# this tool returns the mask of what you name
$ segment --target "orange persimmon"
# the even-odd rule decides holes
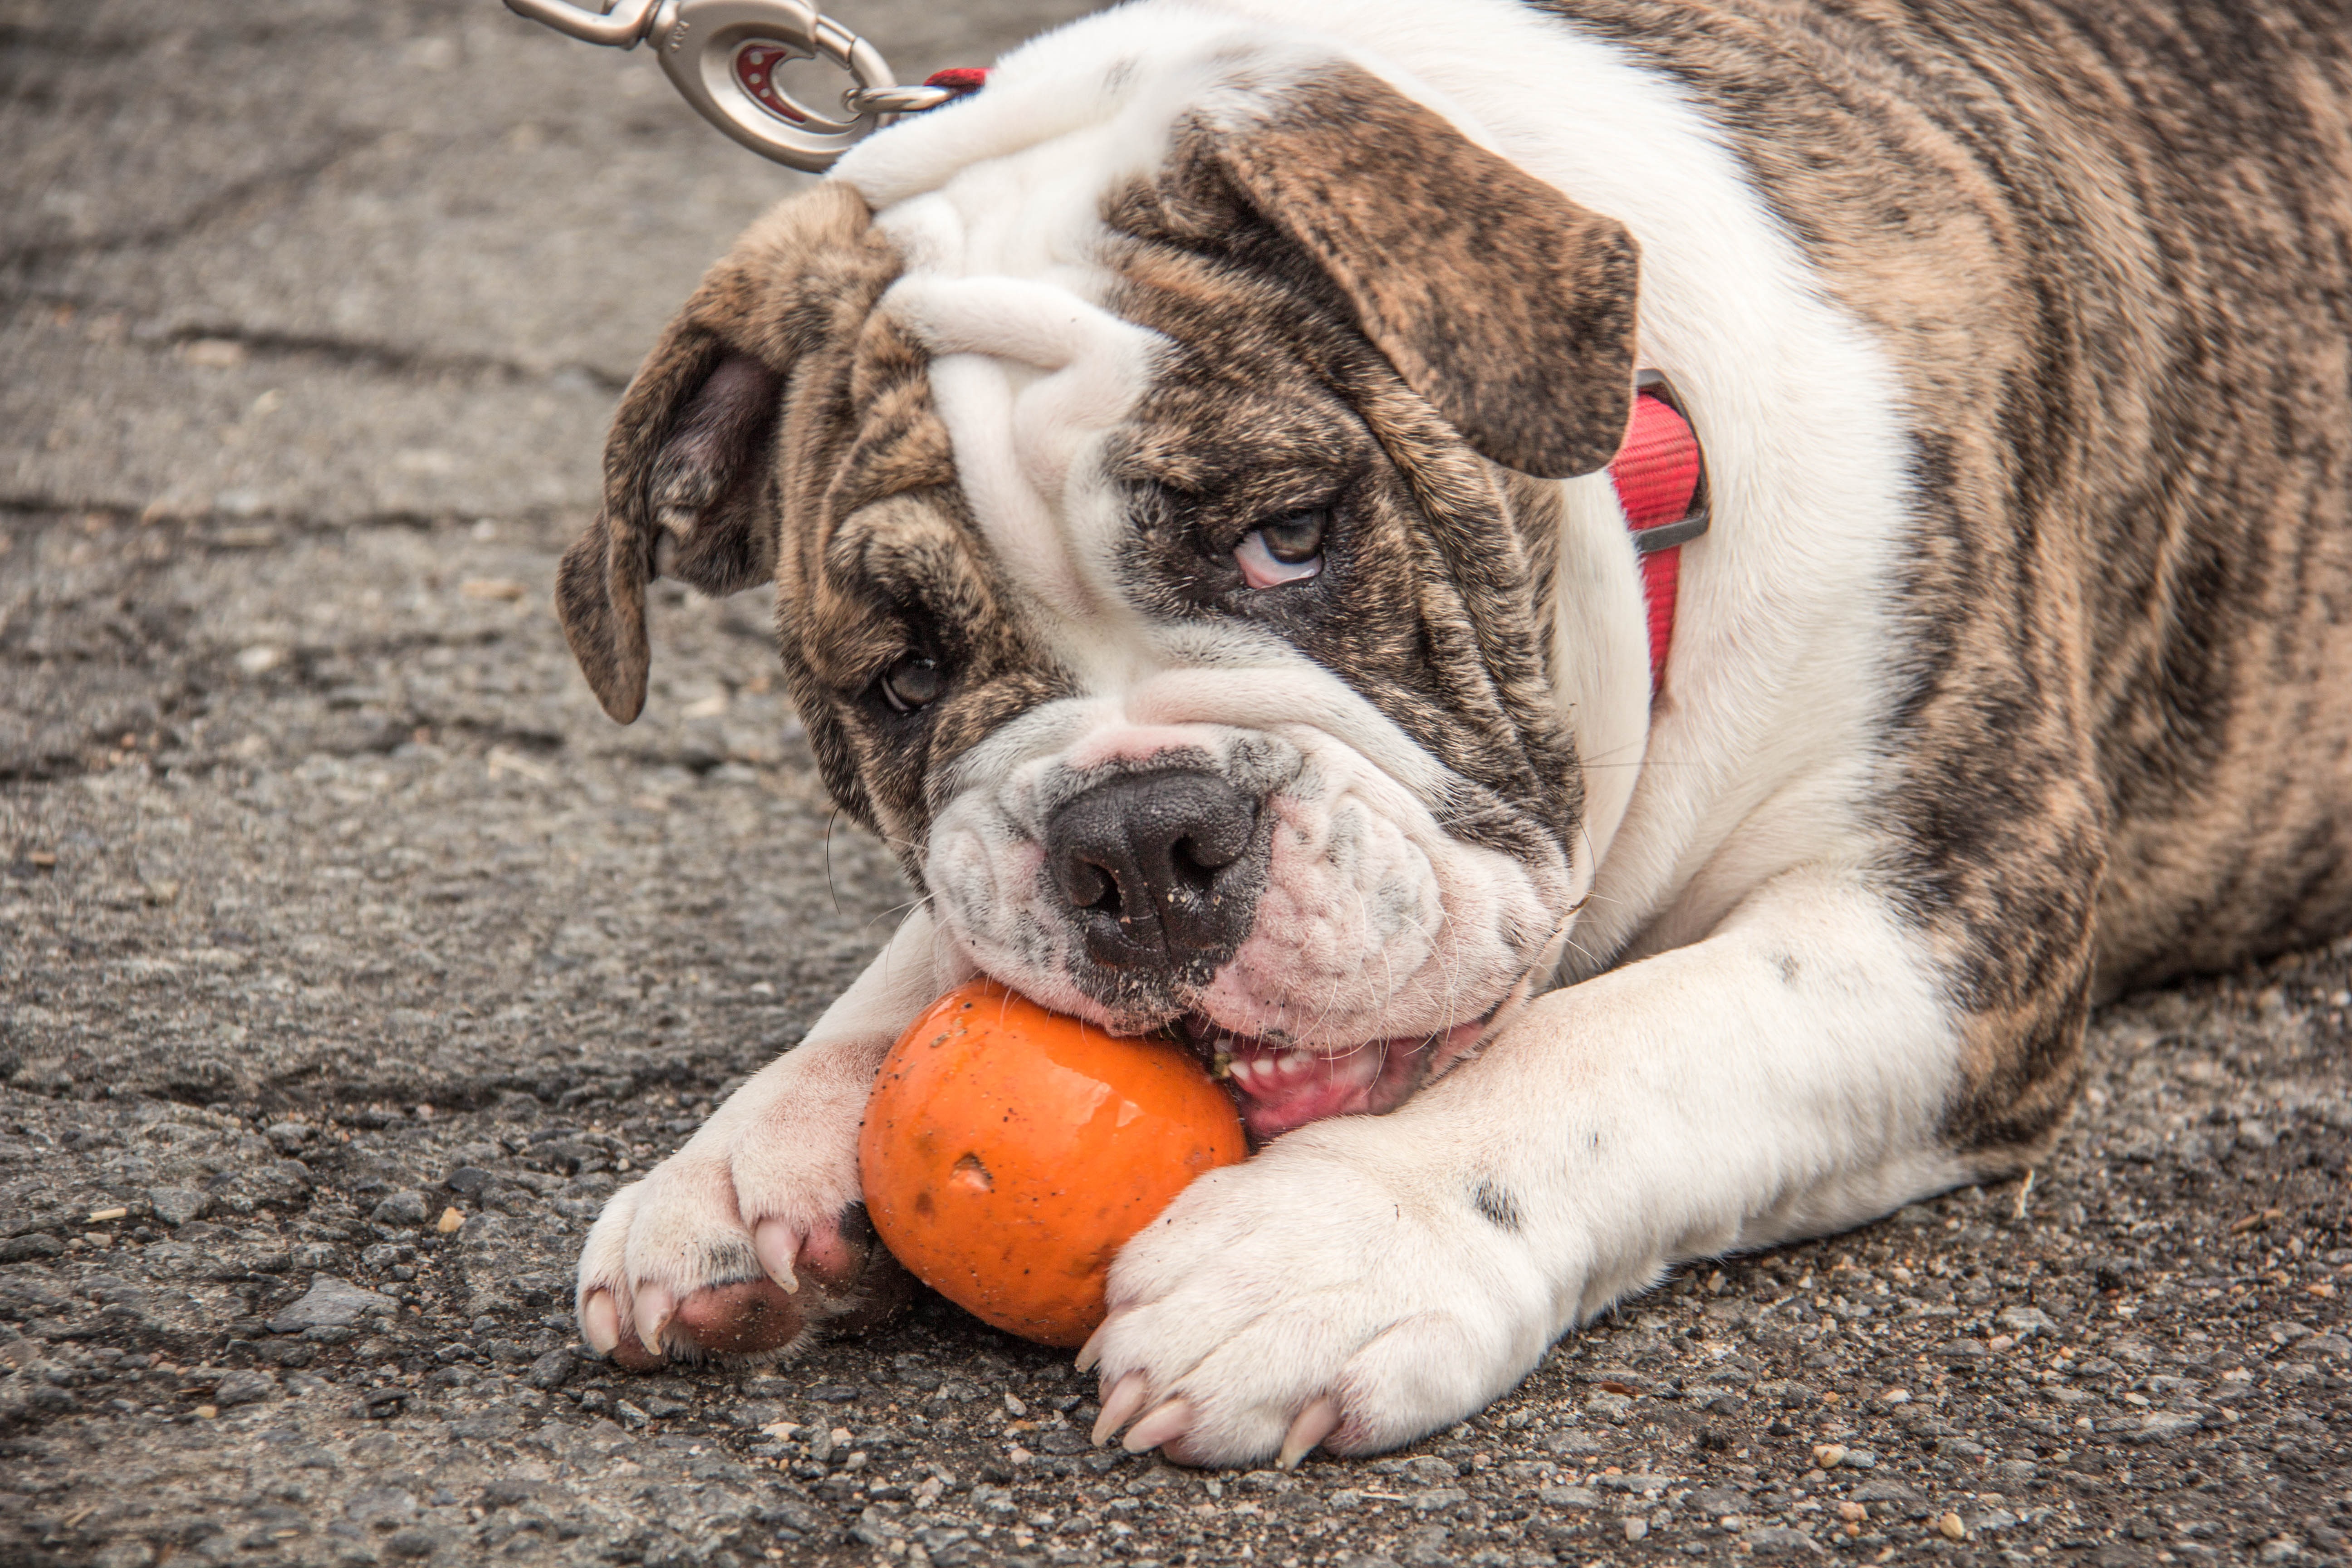
[[[859,1142],[860,1174],[869,1215],[884,1246],[919,1279],[987,1322],[1040,1343],[1080,1345],[1105,1315],[1105,1275],[1117,1252],[1199,1173],[1245,1157],[1244,1132],[1233,1104],[1192,1054],[1165,1039],[1116,1037],[982,979],[954,989],[919,1017],[885,1060],[867,1106]]]

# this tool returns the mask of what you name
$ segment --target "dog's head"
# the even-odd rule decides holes
[[[1172,1026],[1228,1056],[1257,1132],[1397,1103],[1551,966],[1591,868],[1577,854],[1582,778],[1548,667],[1556,478],[1601,468],[1621,443],[1632,399],[1635,251],[1625,232],[1471,142],[1444,119],[1351,64],[1244,68],[1211,50],[1198,71],[1048,95],[1018,82],[876,138],[829,183],[772,213],[709,276],[636,377],[608,443],[604,515],[564,560],[558,601],[575,653],[608,711],[626,722],[646,694],[645,583],[658,572],[718,595],[773,579],[783,665],[829,786],[842,805],[893,845],[979,965],[1040,1001],[1129,1032]]]

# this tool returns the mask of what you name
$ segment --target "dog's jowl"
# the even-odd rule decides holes
[[[977,971],[1118,1031],[1171,1030],[1226,1059],[1260,1153],[1198,1182],[1118,1259],[1098,1362],[1108,1430],[1194,1462],[1382,1448],[1464,1416],[1524,1376],[1553,1338],[1683,1258],[1834,1229],[2035,1159],[2068,1110],[2087,1006],[2116,988],[2319,941],[2352,922],[2352,27],[2317,4],[1844,5],[1150,0],[1033,43],[970,99],[886,130],[743,238],[670,326],[626,397],[608,449],[604,513],[563,563],[559,606],[590,683],[624,721],[645,697],[645,583],[659,572],[718,594],[772,584],[783,665],[829,786],[929,894],[849,994],[597,1223],[578,1283],[584,1332],[622,1362],[771,1353],[887,1307],[903,1282],[861,1224],[853,1143],[875,1064],[919,1007]],[[1666,556],[1629,526],[1628,420],[1651,385],[1704,482]]]

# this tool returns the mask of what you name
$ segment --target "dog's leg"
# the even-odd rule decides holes
[[[728,1099],[688,1143],[609,1202],[588,1237],[580,1266],[576,1300],[583,1336],[592,1347],[635,1369],[709,1354],[762,1358],[787,1352],[820,1323],[852,1329],[886,1313],[906,1297],[906,1277],[875,1242],[864,1218],[856,1154],[857,1131],[875,1073],[890,1047],[920,1010],[966,975],[926,910],[919,910],[850,989],[820,1019],[803,1044],[770,1064]]]
[[[1705,940],[1538,998],[1480,1054],[1389,1116],[1332,1119],[1287,1134],[1253,1161],[1201,1178],[1120,1255],[1110,1278],[1113,1315],[1087,1353],[1099,1360],[1108,1431],[1139,1414],[1126,1443],[1199,1463],[1240,1463],[1315,1446],[1358,1453],[1396,1446],[1473,1413],[1522,1379],[1560,1331],[1657,1278],[1670,1261],[1841,1227],[1969,1178],[1976,1168],[1940,1136],[1945,1108],[1967,1074],[1958,1030],[1921,934],[1850,871],[1797,870],[1763,886]]]

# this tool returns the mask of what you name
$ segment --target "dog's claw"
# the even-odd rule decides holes
[[[1331,1434],[1341,1423],[1343,1416],[1338,1402],[1328,1394],[1311,1402],[1292,1423],[1283,1443],[1276,1466],[1283,1470],[1295,1469],[1307,1454]]]
[[[580,1311],[580,1321],[583,1338],[599,1356],[609,1356],[619,1343],[620,1334],[618,1310],[611,1290],[598,1289],[590,1292]]]
[[[1139,1370],[1124,1374],[1105,1394],[1100,1413],[1092,1429],[1092,1442],[1098,1447],[1104,1444],[1141,1410],[1148,1397],[1149,1384],[1148,1375]]]
[[[1188,1432],[1194,1415],[1190,1405],[1181,1397],[1171,1399],[1157,1406],[1129,1431],[1121,1445],[1127,1451],[1140,1453],[1176,1440]]]
[[[1101,1352],[1102,1342],[1110,1323],[1110,1319],[1107,1317],[1091,1333],[1076,1353],[1074,1363],[1075,1369],[1081,1373],[1090,1371],[1098,1362]]]
[[[788,1293],[797,1293],[801,1286],[793,1266],[802,1239],[787,1222],[772,1217],[760,1221],[753,1233],[754,1253],[762,1268],[778,1286]]]
[[[663,1333],[675,1311],[675,1299],[668,1289],[659,1285],[641,1285],[634,1294],[633,1311],[636,1338],[646,1349],[657,1355],[664,1352]]]

